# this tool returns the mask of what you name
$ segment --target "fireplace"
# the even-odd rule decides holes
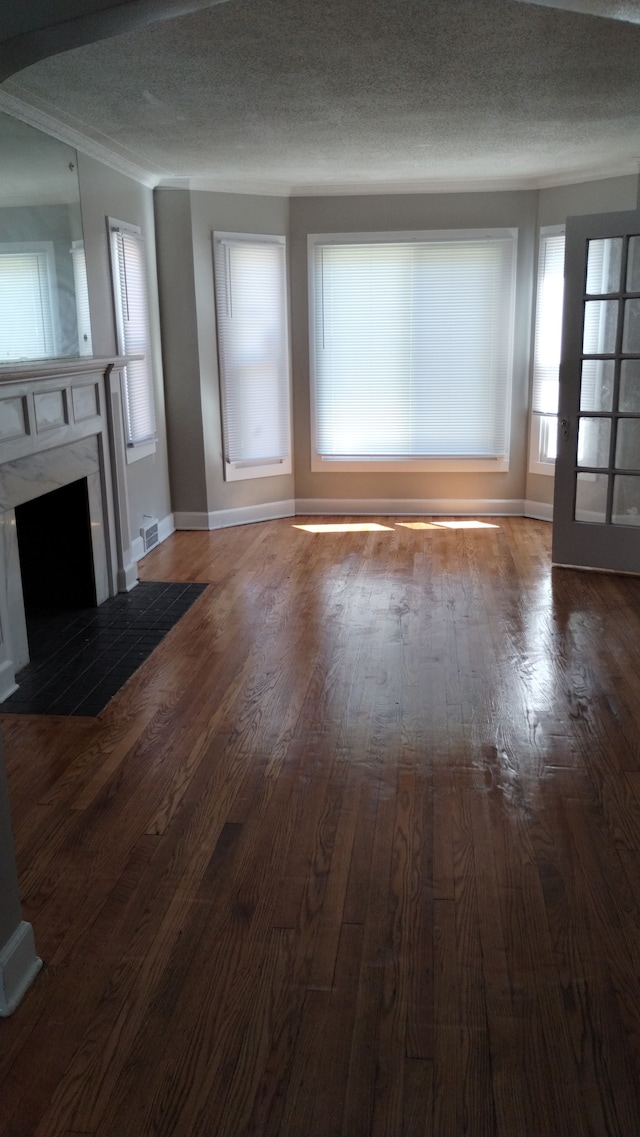
[[[30,615],[47,614],[96,606],[96,593],[87,483],[86,477],[26,502],[16,508],[15,514],[23,599],[27,623]]]
[[[75,598],[99,604],[118,591],[129,591],[138,581],[131,546],[121,394],[122,358],[106,360],[57,361],[47,364],[0,368],[0,640],[0,702],[16,690],[15,673],[29,661],[25,607],[35,600],[65,606]],[[70,556],[71,542],[79,542]]]

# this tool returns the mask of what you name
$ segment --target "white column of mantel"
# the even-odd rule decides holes
[[[109,443],[110,447],[111,473],[115,516],[117,564],[117,591],[130,591],[138,582],[137,563],[133,556],[130,532],[130,514],[127,481],[127,471],[122,392],[122,366],[116,364],[106,370],[105,379]]]
[[[0,1017],[6,1017],[12,1013],[42,966],[42,962],[36,954],[32,925],[22,919],[19,894],[17,872],[1,736],[0,738]]]

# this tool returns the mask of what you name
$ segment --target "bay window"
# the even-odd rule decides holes
[[[129,361],[123,371],[123,402],[128,462],[155,451],[156,430],[147,275],[144,238],[139,227],[125,222],[108,219],[115,314],[119,352],[124,355],[141,355],[139,359]]]
[[[512,229],[494,230],[364,235],[316,235],[309,237],[312,392],[313,469],[391,469],[508,470],[510,402],[512,367],[516,234]]]
[[[289,349],[287,311],[286,247],[284,237],[226,233],[214,233],[214,260],[219,369],[222,410],[225,476],[228,481],[291,473]]]
[[[554,475],[557,447],[557,421],[564,285],[564,260],[565,238],[563,226],[543,228],[540,233],[535,318],[532,405],[529,467],[531,472]]]

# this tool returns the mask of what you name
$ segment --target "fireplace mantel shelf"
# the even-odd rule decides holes
[[[0,384],[31,381],[100,371],[104,374],[110,369],[124,367],[127,362],[143,358],[142,354],[123,356],[93,357],[88,356],[63,358],[51,360],[32,361],[0,365]]]

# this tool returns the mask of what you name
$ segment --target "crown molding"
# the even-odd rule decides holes
[[[128,155],[125,148],[105,135],[105,142],[100,142],[86,134],[58,111],[55,116],[48,111],[37,97],[30,95],[28,100],[22,96],[13,93],[14,84],[9,81],[0,86],[0,110],[38,129],[111,168],[149,187],[154,187],[168,172],[160,168],[152,170],[141,165]]]
[[[224,193],[297,198],[310,197],[436,194],[531,191],[606,180],[624,176],[638,177],[640,170],[640,160],[635,158],[603,169],[593,167],[539,177],[510,177],[487,179],[426,179],[418,181],[374,181],[363,183],[322,183],[297,185],[289,183],[278,183],[254,181],[237,181],[203,177],[164,177],[154,184],[159,188],[181,189],[196,192]]]
[[[61,111],[52,114],[38,97],[30,94],[26,97],[18,85],[9,80],[0,86],[0,110],[54,137],[86,155],[148,187],[183,189],[194,191],[291,198],[298,197],[365,196],[532,191],[598,181],[629,175],[639,177],[640,160],[638,156],[601,168],[590,167],[541,176],[507,176],[500,178],[453,178],[387,181],[310,183],[304,184],[198,176],[180,176],[159,166],[141,165],[134,153],[107,135],[100,140],[84,132],[85,124]]]

